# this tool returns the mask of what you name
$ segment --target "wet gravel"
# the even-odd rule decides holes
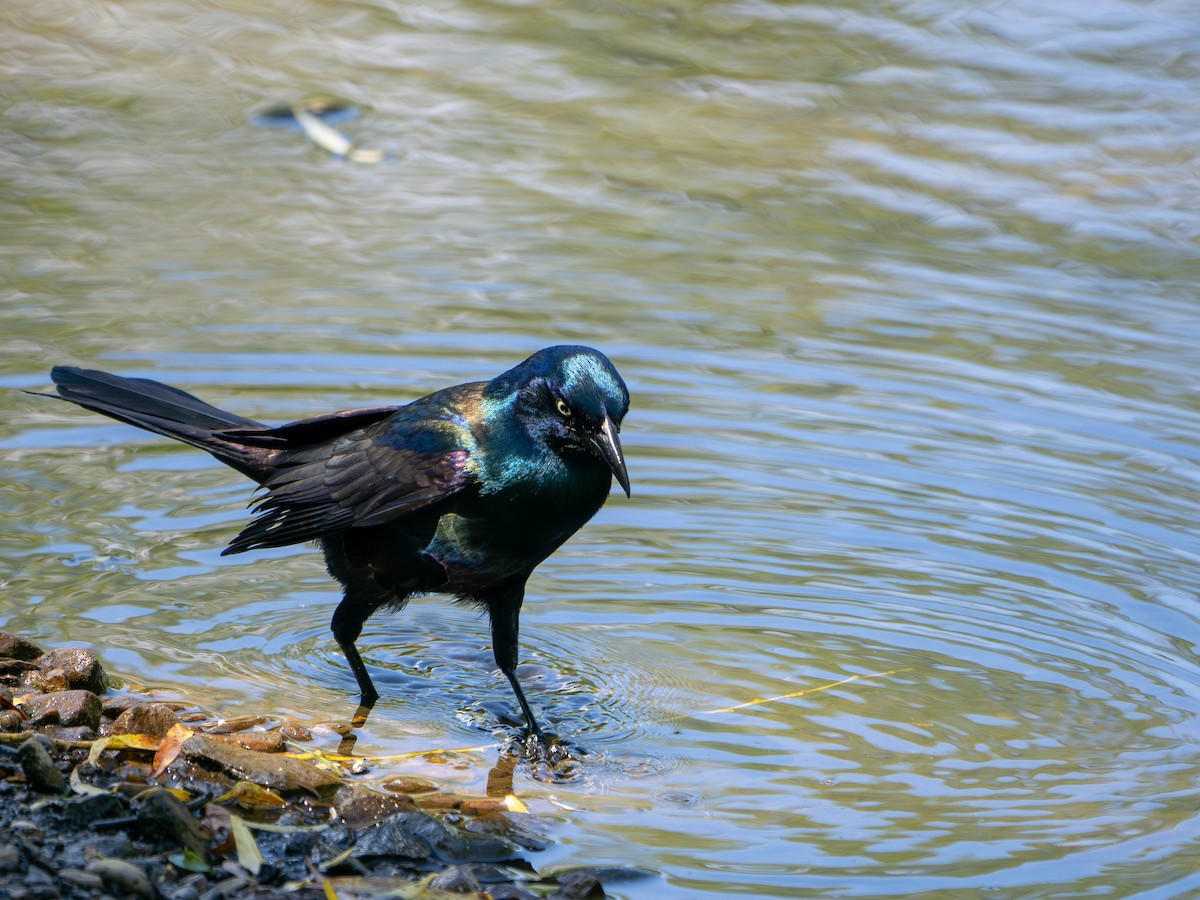
[[[534,817],[493,798],[461,798],[420,783],[421,795],[378,791],[358,783],[345,758],[319,752],[295,753],[297,742],[312,739],[303,724],[287,721],[265,731],[262,716],[221,723],[194,706],[112,690],[97,655],[83,648],[42,649],[18,635],[0,632],[0,897],[27,900],[121,897],[149,900],[267,900],[271,898],[362,898],[388,895],[429,900],[452,897],[573,900],[605,897],[604,880],[622,880],[632,873],[598,869],[539,876],[530,859],[546,846],[545,831]]]

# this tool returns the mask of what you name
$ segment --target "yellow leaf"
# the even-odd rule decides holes
[[[527,806],[517,797],[513,794],[509,794],[504,797],[504,802],[507,808],[512,812],[525,813],[529,812]]]
[[[111,740],[110,736],[94,741],[89,752],[88,761],[93,767],[98,766],[99,759],[103,752],[108,746]]]
[[[231,831],[235,844],[239,864],[253,875],[258,874],[264,862],[264,858],[258,848],[255,840],[245,821],[235,815],[230,816]]]
[[[227,800],[232,800],[244,808],[254,810],[265,810],[286,808],[287,803],[282,797],[266,788],[248,781],[238,781],[230,791],[219,797],[213,802],[223,802]]]
[[[176,722],[163,738],[160,743],[153,761],[153,770],[150,777],[158,778],[178,756],[181,751],[183,742],[193,735],[193,731]]]

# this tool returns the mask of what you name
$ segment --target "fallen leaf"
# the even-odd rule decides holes
[[[232,789],[214,801],[218,803],[228,800],[232,800],[244,808],[254,810],[268,810],[285,808],[288,804],[282,797],[262,786],[243,780],[236,783]]]
[[[239,864],[253,875],[257,876],[264,862],[264,858],[258,848],[255,840],[245,821],[239,817],[231,814],[230,822]]]
[[[98,767],[100,757],[109,744],[112,739],[111,737],[105,737],[94,741],[89,752],[88,761],[93,767]]]
[[[0,694],[0,708],[15,711],[22,721],[29,721],[29,716],[23,710],[2,694]]]
[[[185,849],[184,851],[172,854],[167,857],[168,861],[177,867],[186,871],[205,873],[211,872],[211,868],[203,859],[190,849]]]
[[[87,783],[82,778],[78,768],[84,763],[79,763],[72,770],[69,779],[69,783],[71,788],[74,793],[85,796],[89,796],[112,793],[112,791],[103,789]]]
[[[178,756],[182,749],[183,743],[195,733],[182,724],[176,723],[161,740],[153,761],[152,779],[159,777],[165,770]]]

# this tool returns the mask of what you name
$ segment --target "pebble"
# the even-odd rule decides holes
[[[95,694],[104,693],[108,687],[108,680],[96,654],[85,648],[55,648],[43,654],[38,661],[38,671],[49,677],[52,673],[57,677],[61,675],[68,689],[81,689],[90,691]]]
[[[160,703],[152,703],[132,706],[121,712],[112,724],[112,734],[143,734],[153,737],[162,737],[176,724],[181,723],[178,714],[168,706]]]
[[[63,793],[67,788],[67,781],[40,739],[33,737],[23,743],[17,751],[17,757],[22,766],[27,782],[34,790],[45,793]]]
[[[60,880],[73,887],[88,890],[100,890],[104,888],[104,883],[101,877],[95,873],[77,869],[64,868],[58,870],[57,874]]]
[[[357,790],[352,788],[341,792],[335,800],[335,806],[340,817],[344,824],[353,830],[358,830],[378,823],[394,813],[405,811],[415,811],[416,807],[411,798],[406,796],[385,794],[368,790]]]
[[[24,673],[37,670],[37,666],[34,662],[4,657],[0,657],[0,676],[7,675],[23,675]]]
[[[16,710],[6,710],[0,711],[0,731],[12,733],[13,732],[18,732],[22,730],[24,721],[21,716]]]
[[[122,817],[128,813],[128,805],[116,794],[97,794],[73,798],[64,805],[64,817],[67,822],[75,827],[89,828],[97,821]]]
[[[268,721],[267,717],[259,715],[245,715],[216,723],[207,729],[208,734],[219,735],[235,733],[263,725]]]
[[[489,888],[488,895],[493,900],[541,900],[541,896],[530,891],[516,884],[501,884]]]
[[[595,876],[585,872],[571,872],[559,877],[559,888],[552,893],[547,900],[604,900],[606,894],[600,881]]]
[[[137,811],[138,828],[147,839],[154,841],[160,846],[189,849],[201,859],[206,859],[208,855],[208,842],[188,808],[165,789],[152,789],[145,794]]]
[[[44,725],[60,725],[65,727],[84,725],[94,729],[98,727],[101,715],[101,704],[99,698],[92,692],[85,690],[71,690],[33,697],[26,704],[26,712],[35,726]]]
[[[479,892],[481,888],[479,882],[469,868],[459,865],[452,865],[437,875],[429,882],[428,891],[443,891],[453,893],[474,893]]]
[[[354,858],[396,857],[418,861],[436,859],[446,863],[485,862],[505,862],[518,858],[517,847],[512,843],[499,837],[483,837],[464,833],[423,812],[398,812],[374,826],[360,832],[353,854]]]
[[[321,769],[297,759],[280,754],[260,753],[222,742],[205,735],[195,734],[185,740],[182,745],[184,755],[190,758],[205,760],[236,776],[274,790],[291,790],[299,788],[318,794],[341,786],[343,780],[338,774]]]
[[[15,845],[9,844],[0,844],[0,874],[8,873],[17,871],[20,867],[21,857],[19,850]]]
[[[154,900],[156,892],[151,881],[140,867],[124,860],[108,858],[97,858],[88,862],[84,870],[99,877],[109,892],[118,896],[139,898],[139,900]]]
[[[212,740],[260,753],[276,753],[282,751],[284,747],[280,733],[276,732],[271,734],[259,733],[250,734],[234,733],[227,734],[223,733],[207,734]]]
[[[385,781],[382,786],[386,791],[410,795],[415,794],[434,793],[438,790],[438,785],[418,778],[401,776]]]
[[[311,731],[296,720],[289,719],[285,721],[280,730],[282,736],[286,739],[298,742],[308,742],[312,740],[313,736]]]
[[[44,654],[43,650],[33,643],[25,638],[11,633],[0,631],[0,657],[29,661],[36,660]]]

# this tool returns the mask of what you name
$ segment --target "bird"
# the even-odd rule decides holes
[[[253,518],[221,553],[225,555],[316,541],[323,551],[327,569],[344,590],[330,623],[333,635],[358,683],[361,708],[369,711],[380,697],[356,646],[366,620],[379,610],[400,611],[413,595],[443,594],[489,614],[494,660],[514,691],[531,738],[545,737],[517,677],[519,621],[527,580],[535,568],[593,517],[610,495],[613,477],[629,497],[630,484],[619,434],[631,398],[624,381],[606,355],[587,346],[563,345],[544,348],[493,379],[447,387],[404,405],[349,409],[273,427],[215,407],[186,392],[159,382],[70,366],[54,366],[50,375],[58,393],[48,395],[203,450],[259,484],[250,505]]]

